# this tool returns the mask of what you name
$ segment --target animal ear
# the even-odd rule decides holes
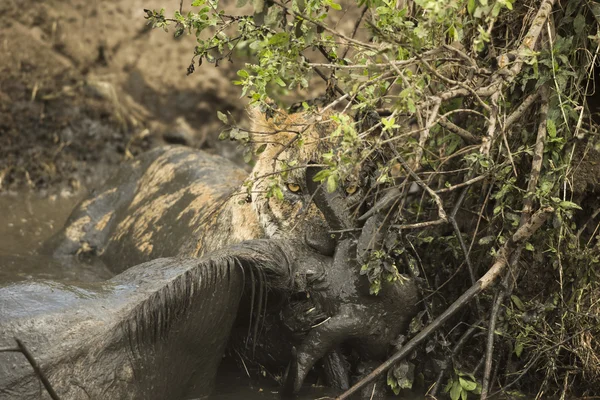
[[[248,111],[251,122],[251,129],[250,138],[256,150],[266,142],[273,143],[277,143],[281,142],[281,138],[283,131],[288,123],[289,115],[270,100],[267,100],[266,103],[249,107]]]

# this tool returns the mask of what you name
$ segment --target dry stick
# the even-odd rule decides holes
[[[512,126],[512,124],[522,117],[523,113],[538,99],[540,93],[541,92],[537,91],[527,97],[519,106],[519,107],[508,116],[504,124],[504,129],[507,130]]]
[[[462,251],[464,255],[472,285],[475,285],[476,281],[475,275],[472,263],[471,263],[468,250],[465,243],[455,217],[459,210],[464,200],[469,189],[469,187],[465,187],[459,196],[454,208],[449,217],[450,221],[460,245]],[[478,297],[475,298],[476,304],[476,308],[481,319],[483,316],[482,309]]]
[[[433,106],[428,119],[427,118],[425,129],[422,130],[420,135],[419,140],[418,146],[415,152],[414,167],[416,169],[418,169],[423,154],[423,150],[428,139],[429,138],[430,128],[432,128],[438,115],[439,109],[442,103],[441,99],[439,99],[433,103]]]
[[[471,185],[487,178],[488,177],[487,173],[468,180],[462,183],[447,187],[448,188],[439,189],[435,192],[437,193],[441,193],[450,192],[466,186],[470,186]]]
[[[486,137],[482,139],[482,143],[480,147],[480,151],[484,156],[489,156],[490,150],[495,137],[498,113],[498,100],[500,93],[499,91],[490,96],[490,100],[492,104],[489,121],[489,125]]]
[[[26,347],[19,339],[15,338],[16,343],[17,342],[19,349],[27,359],[52,399],[55,400],[60,400],[59,396],[56,393],[37,362],[33,356]]]
[[[343,400],[348,398],[388,369],[395,363],[405,357],[427,338],[438,329],[451,317],[478,294],[489,287],[505,269],[511,252],[524,241],[531,237],[541,226],[555,210],[551,207],[545,207],[534,214],[530,221],[519,228],[512,236],[502,247],[495,258],[495,262],[486,273],[477,282],[466,291],[439,316],[435,320],[422,330],[395,354],[373,371],[337,398],[337,400]]]
[[[512,74],[511,81],[518,75],[521,70],[524,60],[519,55],[523,54],[528,50],[533,50],[541,33],[544,24],[548,18],[552,10],[554,4],[556,0],[544,0],[540,6],[531,26],[516,52],[517,57],[510,71]],[[506,53],[505,57],[509,57]]]
[[[481,141],[481,139],[475,136],[468,131],[461,127],[455,124],[444,117],[439,119],[438,124],[454,133],[459,136],[469,144],[479,144]]]
[[[494,298],[490,320],[488,326],[488,332],[486,348],[485,366],[480,399],[483,400],[487,399],[487,395],[489,388],[492,365],[492,358],[494,345],[495,327],[500,306],[504,299],[504,291],[500,290]]]
[[[544,85],[539,92],[543,100],[540,109],[540,118],[531,169],[530,178],[528,184],[527,193],[524,199],[520,223],[521,226],[529,222],[533,207],[533,196],[535,192],[541,171],[543,158],[543,154],[546,137],[546,126],[548,107],[547,89]],[[483,379],[482,383],[481,400],[486,400],[489,389],[493,350],[495,335],[494,330],[500,308],[507,294],[512,292],[513,284],[510,274],[507,274],[503,281],[503,286],[494,302],[490,318],[486,351],[486,361]],[[520,256],[520,248],[511,256],[511,264],[515,266]]]

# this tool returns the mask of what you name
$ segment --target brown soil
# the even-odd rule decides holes
[[[188,77],[186,71],[194,46],[194,37],[185,36],[176,40],[168,33],[147,29],[143,8],[178,7],[180,2],[160,0],[108,0],[100,2],[81,0],[52,0],[41,2],[30,0],[3,0],[0,4],[0,13],[4,20],[0,35],[0,193],[30,187],[38,191],[77,191],[80,186],[91,187],[104,178],[123,160],[165,141],[185,143],[193,146],[225,152],[216,139],[222,126],[216,117],[216,110],[230,110],[243,120],[243,104],[237,89],[229,83],[238,66],[227,63],[217,68],[207,64]]]

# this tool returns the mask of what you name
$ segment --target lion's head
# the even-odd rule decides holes
[[[288,238],[303,235],[307,243],[326,255],[332,252],[334,243],[328,226],[323,216],[312,200],[306,184],[306,166],[318,161],[319,154],[327,145],[327,138],[335,126],[328,116],[313,112],[306,112],[291,114],[278,110],[271,110],[266,114],[256,108],[252,109],[252,140],[257,154],[256,163],[250,176],[251,184],[250,194],[252,206],[264,231],[265,236],[269,238]]]

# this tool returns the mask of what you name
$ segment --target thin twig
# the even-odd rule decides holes
[[[448,222],[446,218],[446,220],[440,219],[436,220],[428,221],[418,223],[408,224],[396,225],[392,225],[393,228],[400,230],[419,229],[432,226],[444,224]]]
[[[359,41],[347,36],[312,18],[304,14],[297,12],[293,10],[287,6],[276,0],[271,0],[273,4],[277,5],[296,17],[307,21],[320,28],[325,30],[334,35],[348,42],[360,47],[366,48],[377,51],[380,50],[379,48],[370,44]]]
[[[523,203],[523,207],[522,218],[528,219],[531,214],[533,206],[533,199],[540,175],[542,166],[544,148],[545,144],[547,131],[546,127],[547,123],[548,103],[548,92],[546,87],[542,87],[541,94],[543,101],[540,108],[539,116],[540,120],[537,135],[533,158],[531,168],[530,178],[528,183],[527,194],[524,198]]]
[[[19,349],[26,358],[43,384],[48,393],[53,400],[60,400],[60,398],[55,391],[33,356],[29,351],[22,341],[15,337],[15,341],[17,342]]]
[[[472,263],[471,263],[468,250],[465,243],[455,217],[459,210],[464,200],[469,189],[468,187],[465,187],[461,193],[449,217],[449,221],[450,221],[453,228],[461,249],[464,255],[472,285],[476,283],[475,275]],[[476,308],[481,319],[483,317],[483,313],[478,297],[475,298],[476,304]]]
[[[507,130],[512,126],[512,124],[522,117],[523,114],[538,98],[541,92],[537,91],[531,94],[518,106],[516,110],[511,113],[506,119],[504,125],[504,129]]]
[[[481,140],[463,128],[462,128],[445,118],[440,118],[438,121],[439,125],[447,129],[461,137],[466,142],[470,144],[480,144]]]
[[[443,204],[440,198],[419,176],[412,170],[407,162],[402,155],[398,152],[394,146],[390,144],[390,147],[394,154],[397,159],[400,163],[404,169],[419,186],[427,193],[431,196],[435,203],[438,209],[438,216],[442,223],[448,221],[447,215],[443,207]],[[389,139],[389,135],[386,133],[384,138]],[[436,112],[437,115],[437,109]]]
[[[486,400],[488,395],[492,365],[493,351],[494,345],[495,327],[500,306],[504,299],[504,291],[499,291],[494,299],[489,321],[488,326],[488,334],[486,346],[485,365],[480,398],[482,400]]]
[[[363,8],[360,16],[356,22],[351,36],[353,38],[355,38],[361,23],[365,15],[369,8],[368,2]],[[347,46],[344,52],[341,57],[342,59],[346,58],[346,56],[351,46]]]
[[[474,178],[468,180],[462,183],[445,188],[436,190],[437,194],[449,192],[468,186],[483,180],[487,178],[487,175],[481,175]]]

